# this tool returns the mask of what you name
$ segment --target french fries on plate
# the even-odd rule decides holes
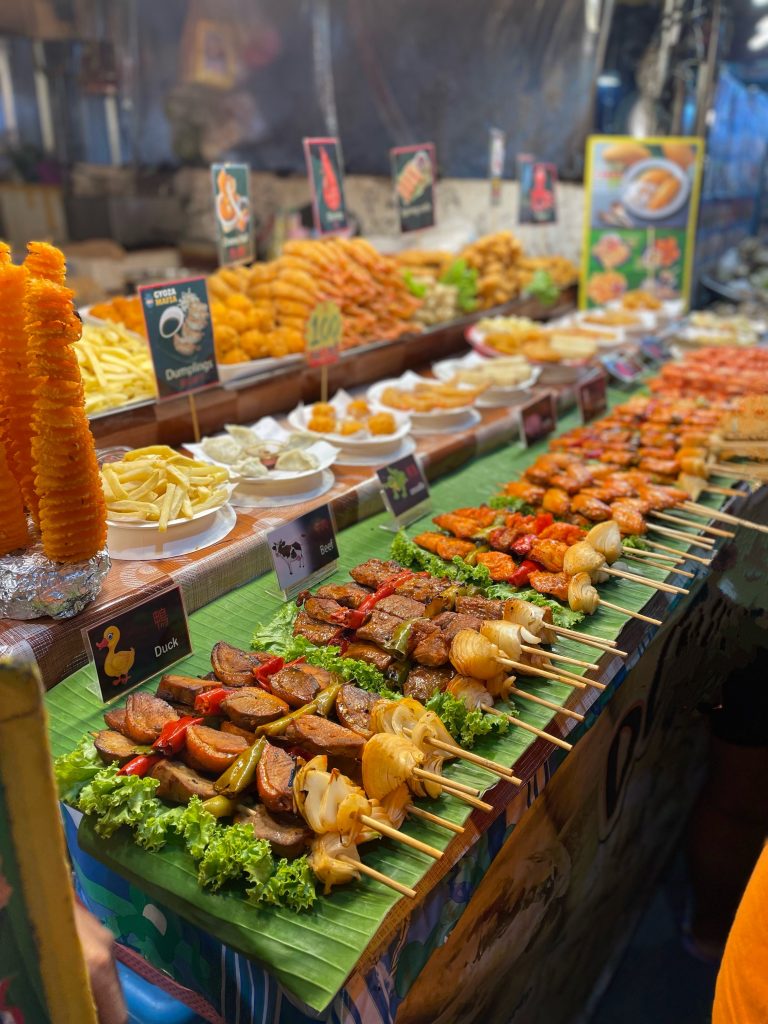
[[[97,413],[156,396],[156,384],[149,350],[146,342],[119,324],[99,325],[85,322],[81,339],[73,345],[78,359],[85,395],[85,409],[87,414]]]
[[[164,532],[169,524],[177,520],[190,519],[202,512],[224,505],[230,496],[230,476],[226,468],[201,462],[177,453],[168,446],[156,445],[130,451],[122,460],[104,465],[101,472],[107,508],[108,521],[117,522],[125,521],[157,523],[159,532]]]

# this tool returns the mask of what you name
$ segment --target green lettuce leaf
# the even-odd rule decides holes
[[[487,503],[491,508],[508,511],[518,512],[524,515],[529,515],[536,514],[536,509],[521,498],[508,495],[499,494],[492,497]]]
[[[411,294],[419,298],[425,298],[428,289],[426,283],[418,281],[410,270],[404,270],[402,274],[405,284]]]
[[[134,776],[119,776],[117,765],[109,765],[101,770],[81,791],[77,800],[77,807],[84,813],[98,818],[94,826],[96,833],[107,838],[123,825],[135,828],[143,819],[162,813],[163,806],[154,794],[160,783],[157,779]]]
[[[210,812],[206,810],[200,798],[193,796],[173,823],[176,831],[183,839],[190,854],[195,860],[199,860],[204,854],[218,827],[217,820]]]
[[[53,763],[54,774],[60,799],[71,803],[76,802],[79,793],[85,785],[93,780],[105,766],[95,748],[91,735],[84,736],[76,748],[69,753],[56,758]]]
[[[477,270],[468,266],[465,260],[458,259],[453,261],[439,279],[440,283],[453,286],[457,289],[457,302],[460,309],[465,312],[470,312],[477,308],[477,283],[478,277]]]
[[[650,549],[645,539],[638,535],[630,535],[622,538],[622,543],[624,547],[632,549],[649,550]]]
[[[534,274],[529,285],[523,290],[523,295],[534,297],[543,305],[548,306],[553,305],[557,300],[560,294],[560,290],[554,282],[548,271],[539,268]]]
[[[408,538],[401,530],[393,539],[390,552],[391,557],[407,568],[428,572],[434,576],[449,579],[458,583],[482,587],[490,586],[492,582],[489,571],[482,565],[470,565],[457,556],[450,562],[446,562],[438,556],[421,548]]]
[[[504,735],[509,729],[509,722],[504,718],[487,715],[478,709],[469,710],[462,700],[445,691],[436,694],[427,701],[426,707],[438,714],[444,725],[461,746],[470,749],[479,737],[491,734]]]
[[[246,824],[232,824],[228,826],[216,826],[208,835],[206,844],[198,865],[198,882],[204,888],[219,890],[226,882],[236,880],[244,875],[254,885],[264,884],[273,871],[273,861],[269,845],[265,840],[256,838],[252,828]]]
[[[284,658],[283,650],[289,647],[293,640],[293,625],[299,609],[293,601],[284,603],[277,613],[266,623],[258,626],[253,635],[251,643],[254,650],[268,651]]]
[[[163,848],[171,837],[179,833],[179,822],[187,809],[181,806],[170,809],[166,809],[160,805],[162,809],[139,822],[134,831],[134,841],[141,847],[149,851],[157,851]]]
[[[315,877],[310,867],[306,855],[289,862],[284,858],[278,861],[274,874],[263,884],[257,884],[246,890],[249,897],[254,901],[288,908],[296,912],[310,909],[317,899]]]

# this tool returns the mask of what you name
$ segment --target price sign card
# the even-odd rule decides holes
[[[217,243],[219,264],[223,266],[253,261],[254,251],[250,194],[250,168],[247,164],[233,163],[222,164],[214,163],[211,168],[214,208],[217,231]]]
[[[604,366],[612,378],[620,385],[628,387],[638,383],[644,371],[643,365],[637,357],[623,353],[615,355],[605,356],[601,359]]]
[[[518,157],[519,203],[519,223],[553,223],[557,221],[556,191],[557,173],[555,165],[550,163],[536,162],[530,155],[524,154]]]
[[[214,386],[220,382],[215,353],[213,333],[205,277],[198,277],[162,284],[141,286],[138,290],[141,301],[159,395],[159,399],[168,399]]]
[[[639,344],[642,357],[655,366],[667,361],[670,357],[665,345],[662,340],[654,336],[648,336],[641,339]]]
[[[557,407],[556,396],[551,392],[546,392],[521,407],[519,413],[521,436],[522,442],[526,448],[553,432],[557,424]]]
[[[419,464],[412,455],[408,455],[376,471],[381,487],[384,502],[393,519],[393,524],[384,524],[384,528],[394,532],[427,514],[431,508],[431,504],[428,483]]]
[[[490,206],[497,207],[501,204],[502,182],[506,151],[506,133],[498,128],[491,128],[489,132],[489,170],[490,192]]]
[[[336,233],[347,229],[348,219],[345,202],[343,177],[338,139],[334,137],[304,138],[303,143],[309,181],[311,190],[315,229],[321,235]]]
[[[180,587],[176,586],[135,605],[123,612],[117,613],[82,631],[86,649],[95,666],[102,700],[108,702],[141,684],[193,652],[186,613]]]
[[[604,373],[600,372],[581,383],[577,389],[577,397],[582,423],[586,424],[603,415],[607,409],[607,377]]]
[[[306,347],[305,351],[307,364],[312,367],[327,366],[338,361],[343,329],[343,319],[338,306],[331,302],[323,302],[314,308],[307,322],[305,332]]]
[[[424,143],[416,145],[397,147],[390,150],[390,155],[395,196],[401,232],[407,232],[429,227],[435,225],[435,196],[436,162],[435,147],[433,143]]]
[[[289,523],[269,532],[267,540],[279,587],[285,600],[290,600],[302,591],[335,571],[339,556],[333,517],[329,505],[324,504]]]

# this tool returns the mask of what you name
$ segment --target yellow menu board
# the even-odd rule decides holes
[[[580,295],[581,308],[621,301],[626,293],[639,290],[653,292],[661,300],[680,301],[688,307],[702,171],[703,141],[696,137],[669,137],[591,136],[587,141],[585,172],[585,220]]]

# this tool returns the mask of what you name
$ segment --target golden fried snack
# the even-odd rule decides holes
[[[76,562],[90,558],[103,548],[106,540],[106,510],[94,445],[84,408],[84,395],[74,343],[80,338],[82,326],[72,304],[73,293],[57,282],[29,275],[23,300],[31,363],[39,372],[40,379],[36,390],[32,422],[32,457],[39,508],[39,522],[45,554],[53,561]],[[56,261],[51,257],[48,267],[55,268]]]
[[[23,304],[27,272],[24,267],[4,262],[0,267],[0,387],[2,391],[2,428],[9,467],[21,491],[24,503],[37,520],[37,501],[35,492],[31,450],[32,420],[35,380],[29,365],[27,337],[25,328]]]
[[[66,275],[66,264],[64,254],[58,249],[46,242],[30,242],[27,247],[28,253],[24,264],[29,274],[33,276],[45,279],[64,286]]]
[[[28,527],[20,491],[7,460],[5,446],[0,441],[0,555],[4,555],[14,550],[26,547],[28,540]]]

